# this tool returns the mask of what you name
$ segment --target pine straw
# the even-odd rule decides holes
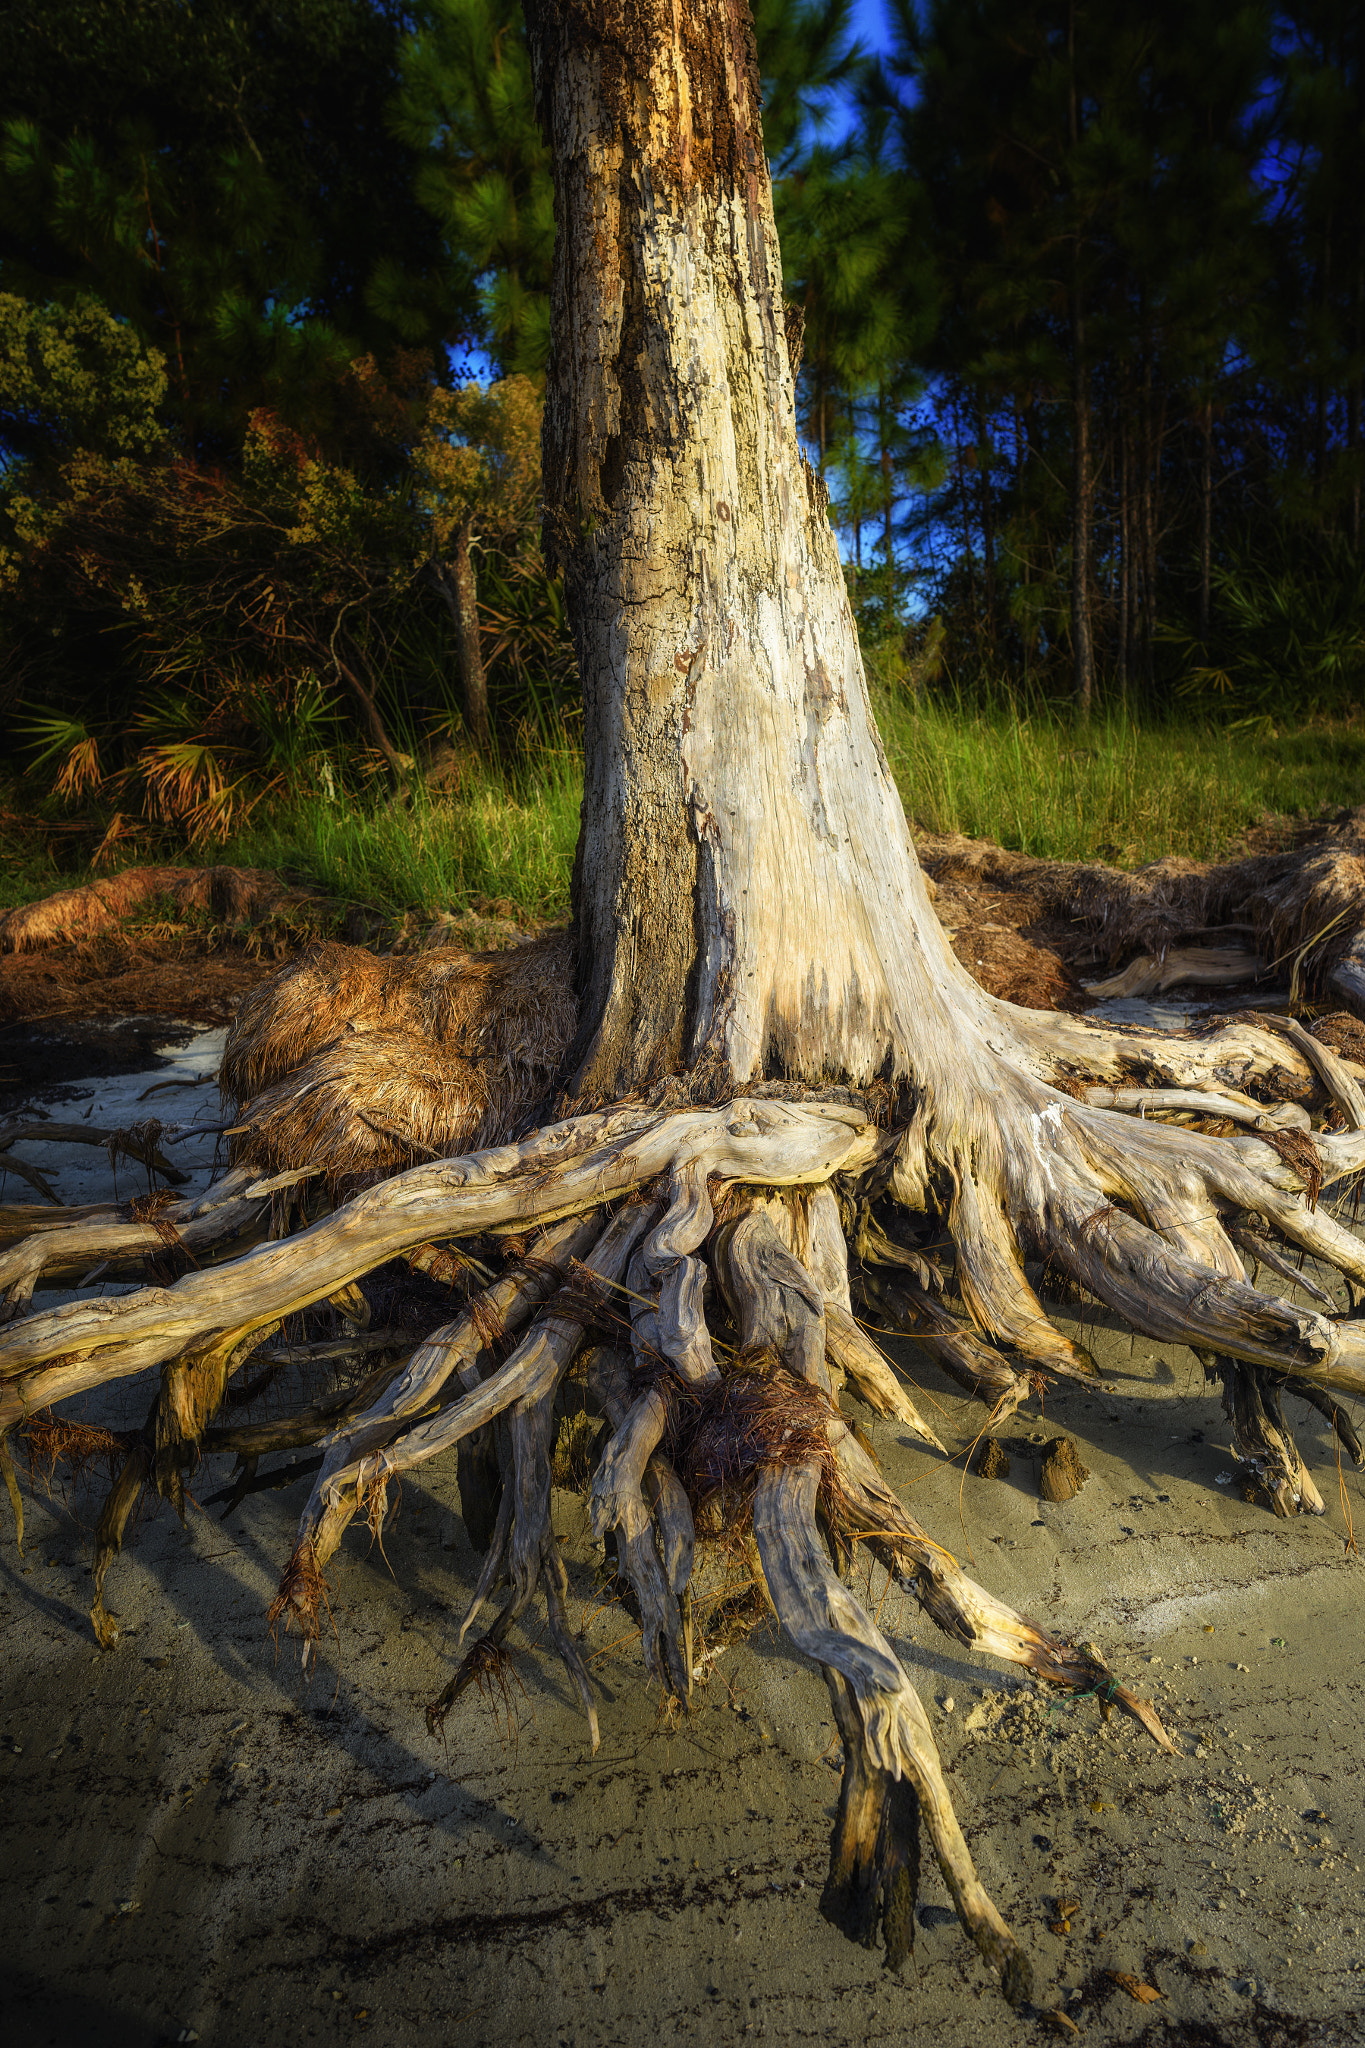
[[[687,1492],[699,1525],[716,1520],[715,1509],[728,1533],[738,1529],[751,1513],[753,1482],[762,1465],[815,1464],[820,1470],[818,1496],[830,1522],[838,1521],[843,1495],[828,1427],[838,1412],[821,1390],[783,1365],[773,1346],[762,1346],[738,1353],[718,1383],[699,1389],[677,1379],[671,1372],[651,1374],[648,1381],[664,1394],[668,1411],[663,1443]]]
[[[0,952],[29,952],[52,944],[88,941],[117,929],[121,924],[152,904],[166,903],[173,914],[207,913],[224,925],[258,924],[267,918],[318,901],[307,892],[287,887],[273,870],[219,866],[200,868],[152,866],[128,869],[105,880],[60,892],[0,915]]]
[[[387,1175],[432,1157],[448,1157],[504,1141],[551,1086],[577,1022],[572,936],[560,931],[508,951],[471,955],[450,947],[383,960],[359,947],[317,944],[243,999],[229,1037],[220,1078],[225,1095],[243,1105],[231,1157],[273,1170],[310,1166],[331,1177]]]
[[[1304,1131],[1291,1128],[1285,1130],[1257,1132],[1257,1136],[1280,1156],[1289,1167],[1303,1178],[1305,1199],[1310,1210],[1316,1210],[1323,1180],[1323,1166],[1320,1152],[1311,1135]]]

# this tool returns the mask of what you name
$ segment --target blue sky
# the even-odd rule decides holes
[[[852,12],[856,33],[865,43],[874,48],[883,47],[886,41],[886,22],[881,0],[854,0]]]

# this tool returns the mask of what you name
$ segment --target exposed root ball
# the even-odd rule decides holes
[[[1087,953],[1115,964],[1137,952],[1162,959],[1170,948],[1197,938],[1204,944],[1230,930],[1269,960],[1284,960],[1303,952],[1299,979],[1312,990],[1332,984],[1357,1008],[1365,998],[1365,809],[1347,814],[1311,846],[1208,865],[1171,855],[1132,873],[1102,865],[1044,861],[955,835],[923,838],[920,857],[942,890],[969,880],[1004,887],[1033,898],[1033,921],[1063,920],[1070,929],[1065,956],[1074,965]]]
[[[220,1076],[225,1094],[243,1104],[233,1157],[272,1168],[310,1166],[337,1175],[393,1173],[430,1156],[447,1156],[502,1141],[550,1086],[577,1021],[572,938],[562,931],[507,952],[473,955],[443,947],[415,957],[380,959],[359,947],[316,945],[244,999],[230,1035]]]

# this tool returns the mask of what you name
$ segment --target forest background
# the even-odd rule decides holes
[[[565,912],[581,782],[576,667],[559,584],[540,551],[539,419],[554,229],[550,164],[535,121],[521,13],[510,0],[16,0],[0,17],[0,686],[4,900],[16,901],[151,854],[262,863],[395,914],[493,906],[524,923]],[[1172,850],[1211,858],[1254,827],[1365,800],[1362,380],[1365,364],[1365,7],[1141,0],[1119,12],[1073,0],[758,0],[755,11],[803,439],[828,488],[879,716],[912,819],[1039,853],[1138,862]]]

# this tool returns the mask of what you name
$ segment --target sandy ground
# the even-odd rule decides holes
[[[984,1880],[1033,1958],[1036,2010],[1012,2015],[952,1917],[940,1876],[927,1855],[914,1960],[897,1976],[827,1927],[817,1911],[839,1774],[820,1675],[763,1630],[720,1656],[689,1720],[662,1716],[626,1615],[601,1599],[580,1502],[557,1495],[557,1519],[601,1697],[602,1746],[594,1759],[559,1663],[526,1631],[507,1703],[467,1697],[448,1722],[449,1754],[427,1732],[423,1711],[450,1674],[453,1635],[477,1565],[458,1517],[453,1465],[407,1488],[383,1556],[353,1531],[335,1564],[335,1636],[306,1678],[294,1642],[271,1643],[263,1616],[290,1548],[303,1487],[255,1496],[226,1521],[194,1509],[184,1531],[165,1507],[145,1519],[106,1588],[125,1639],[102,1655],[89,1628],[89,1534],[100,1492],[30,1496],[24,1553],[0,1543],[0,2024],[6,2044],[332,2041],[637,2044],[658,2039],[974,2043],[1076,2037],[1037,2010],[1061,2007],[1090,2042],[1365,2042],[1365,1689],[1359,1625],[1362,1566],[1347,1544],[1350,1519],[1365,1537],[1365,1491],[1314,1415],[1291,1415],[1329,1511],[1287,1524],[1241,1497],[1218,1399],[1189,1353],[1085,1323],[1105,1381],[1007,1425],[1008,1480],[965,1479],[891,1425],[858,1411],[888,1475],[935,1534],[1004,1599],[1104,1648],[1122,1680],[1154,1695],[1181,1752],[1173,1759],[1089,1701],[1063,1702],[946,1640],[893,1588],[880,1617],[930,1705],[958,1810]],[[1060,1428],[1074,1433],[1092,1475],[1078,1499],[1057,1507],[1038,1498],[1039,1450]],[[983,1413],[915,1367],[949,1437],[968,1443]],[[194,1082],[211,1048],[185,1040],[155,1076]],[[138,1424],[149,1396],[145,1386],[106,1394],[100,1415]],[[151,1099],[205,1117],[208,1088]],[[202,1501],[228,1477],[227,1459],[208,1461],[195,1490]],[[1130,1972],[1162,1997],[1138,2004],[1108,1973]],[[95,1121],[119,1106],[89,1083]],[[1065,1935],[1048,1931],[1062,1901],[1073,1902]]]

